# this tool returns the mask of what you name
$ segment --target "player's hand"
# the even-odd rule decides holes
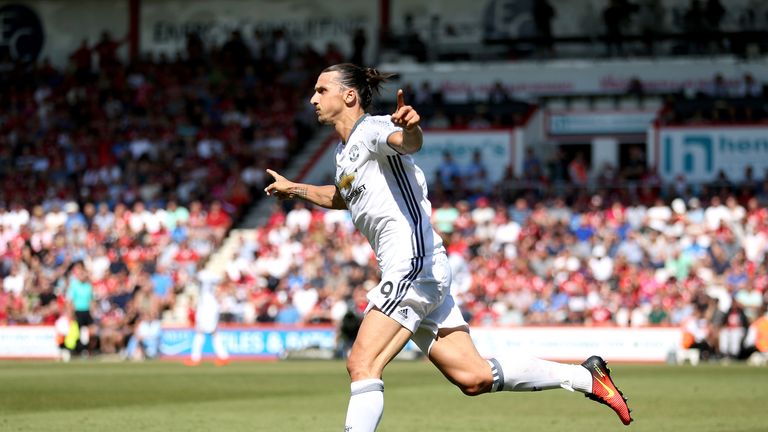
[[[281,200],[290,198],[290,191],[294,184],[294,183],[288,180],[277,172],[270,169],[266,169],[267,174],[273,177],[274,182],[267,186],[264,190],[267,195],[270,196],[274,195],[276,197]]]
[[[407,131],[412,130],[419,126],[420,120],[420,116],[414,108],[409,105],[405,105],[404,98],[404,94],[402,89],[399,89],[397,93],[397,106],[395,111],[391,116],[391,120],[395,125],[400,127]]]

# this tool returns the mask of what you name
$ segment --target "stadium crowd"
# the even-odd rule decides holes
[[[0,131],[0,324],[54,324],[62,315],[79,324],[79,350],[154,356],[162,315],[173,311],[177,296],[198,284],[194,276],[265,183],[264,167],[280,169],[312,131],[314,116],[299,89],[311,88],[318,69],[344,59],[332,46],[322,55],[306,46],[291,55],[280,31],[262,40],[246,39],[236,30],[221,48],[210,50],[192,35],[185,54],[172,59],[162,56],[124,65],[114,55],[119,42],[105,34],[97,47],[82,46],[72,54],[70,68],[61,71],[46,63],[2,68]],[[738,356],[747,326],[764,314],[768,292],[768,177],[758,180],[751,174],[737,186],[722,176],[711,184],[694,187],[681,180],[665,186],[654,172],[632,165],[622,174],[607,166],[592,179],[601,184],[623,184],[623,188],[595,188],[587,177],[583,159],[542,161],[529,152],[522,177],[509,176],[488,188],[482,160],[473,159],[466,168],[451,161],[441,168],[431,185],[434,225],[444,237],[454,271],[454,294],[471,324],[683,325],[698,313],[706,324],[694,332],[717,355]],[[223,322],[339,323],[363,311],[366,292],[380,281],[368,242],[355,231],[347,213],[277,204],[268,224],[241,240],[221,288]],[[517,123],[527,108],[494,119],[481,112],[432,113],[424,122],[431,127],[481,127]],[[425,88],[414,95],[439,108],[440,93]],[[490,94],[487,104],[507,105],[511,100],[501,87]]]
[[[282,32],[247,41],[236,30],[222,47],[208,47],[191,34],[185,51],[172,58],[162,55],[125,63],[116,54],[122,42],[104,32],[99,42],[91,47],[85,40],[71,55],[68,67],[57,69],[46,60],[26,64],[2,57],[0,70],[0,324],[53,324],[59,315],[69,316],[80,325],[79,350],[117,351],[133,340],[131,351],[153,353],[152,346],[136,349],[144,334],[154,339],[162,312],[172,310],[176,294],[194,279],[196,271],[220,244],[227,231],[264,187],[265,166],[281,168],[313,132],[316,122],[302,92],[321,67],[338,60],[335,52],[319,53],[307,48],[292,53]]]
[[[768,209],[768,182],[746,186],[747,194],[734,195],[731,188],[711,188],[695,196],[669,195],[658,186],[642,197],[616,194],[617,190],[574,191],[568,200],[553,194],[535,196],[529,190],[508,201],[499,193],[466,194],[456,199],[434,196],[433,223],[445,240],[454,272],[453,292],[468,321],[475,325],[567,324],[635,326],[656,325],[687,325],[696,315],[698,341],[719,356],[739,357],[749,325],[764,315],[768,298]],[[375,259],[365,239],[356,233],[346,212],[309,209],[299,202],[292,207],[276,206],[270,222],[242,241],[228,267],[225,302],[229,320],[241,322],[340,322],[347,313],[360,313],[366,305],[365,293],[379,282]]]

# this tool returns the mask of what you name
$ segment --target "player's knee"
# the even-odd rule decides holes
[[[368,361],[368,360],[353,354],[348,357],[346,364],[348,373],[352,381],[356,381],[376,377],[372,362]]]
[[[486,375],[486,374],[478,372],[468,372],[457,377],[456,384],[463,393],[468,396],[476,396],[488,392],[492,385],[492,377]]]

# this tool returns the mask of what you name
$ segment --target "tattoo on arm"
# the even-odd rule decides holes
[[[290,192],[292,197],[305,198],[307,197],[308,193],[307,187],[304,185],[300,185],[292,188],[291,188]]]

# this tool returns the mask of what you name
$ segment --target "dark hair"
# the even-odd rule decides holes
[[[355,89],[358,93],[361,107],[365,110],[371,103],[373,98],[373,94],[379,92],[381,85],[389,79],[397,75],[392,73],[379,73],[375,68],[361,67],[352,63],[342,63],[325,68],[322,73],[331,72],[339,72],[339,83],[346,87]]]

